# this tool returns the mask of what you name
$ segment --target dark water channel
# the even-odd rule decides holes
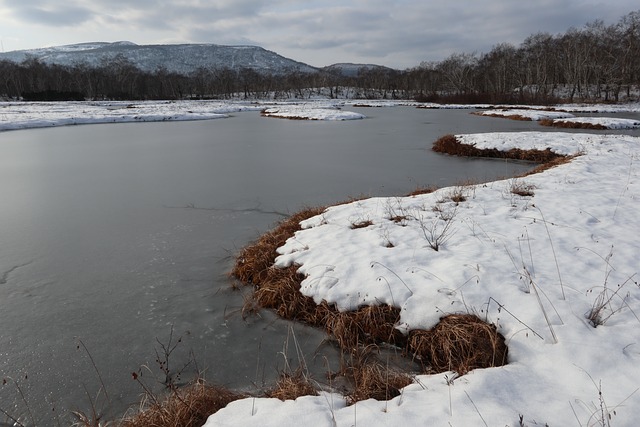
[[[284,363],[281,353],[293,326],[267,312],[243,321],[240,311],[243,301],[241,293],[231,289],[227,275],[235,252],[283,217],[305,206],[335,203],[353,196],[403,195],[421,185],[448,185],[468,179],[485,180],[516,174],[528,167],[510,162],[452,158],[431,153],[430,144],[443,134],[497,131],[545,130],[536,124],[473,116],[466,111],[395,108],[360,109],[369,119],[349,122],[307,122],[261,118],[257,112],[240,113],[228,119],[192,122],[91,125],[0,133],[0,379],[0,408],[28,425],[68,425],[70,409],[90,411],[92,405],[112,419],[138,403],[142,388],[132,378],[131,372],[142,372],[142,381],[158,390],[162,374],[155,361],[157,350],[163,358],[162,344],[179,344],[169,358],[172,370],[196,359],[184,372],[184,381],[198,369],[209,381],[249,390],[273,380]],[[295,324],[295,338],[305,350],[306,363],[318,372],[324,371],[324,356],[333,354],[322,333]],[[11,420],[0,413],[0,425]]]

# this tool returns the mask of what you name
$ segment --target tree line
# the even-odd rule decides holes
[[[520,46],[504,43],[497,44],[487,53],[455,53],[440,62],[423,62],[419,66],[401,71],[380,67],[362,67],[356,76],[348,77],[335,70],[320,70],[314,73],[304,73],[297,69],[291,69],[281,74],[264,74],[248,68],[236,70],[228,68],[200,68],[187,75],[178,74],[161,67],[152,72],[141,70],[122,55],[103,61],[97,66],[82,64],[67,66],[45,63],[32,57],[20,63],[0,60],[0,96],[30,100],[90,99],[135,100],[149,99],[272,98],[303,98],[320,95],[336,98],[413,98],[420,101],[514,103],[552,103],[560,101],[593,100],[602,101],[637,100],[640,86],[640,10],[625,15],[616,24],[606,25],[598,19],[579,28],[571,28],[562,34],[537,33],[526,38]]]

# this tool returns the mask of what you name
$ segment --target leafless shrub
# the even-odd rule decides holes
[[[455,230],[453,226],[455,216],[457,215],[457,206],[452,209],[443,210],[440,207],[438,211],[439,214],[432,218],[427,218],[421,213],[417,213],[415,218],[417,221],[425,239],[430,247],[435,251],[439,251],[440,247],[451,238]]]
[[[509,191],[513,194],[524,197],[530,197],[534,196],[534,192],[535,186],[531,184],[528,184],[522,181],[514,178],[511,182]]]
[[[634,274],[626,279],[623,283],[617,285],[615,289],[610,289],[607,284],[606,280],[600,291],[597,295],[591,308],[586,314],[586,318],[594,328],[605,324],[612,316],[621,311],[626,307],[631,310],[627,301],[631,294],[621,295],[621,292],[628,283],[633,281]],[[596,288],[591,288],[586,293],[592,293]]]

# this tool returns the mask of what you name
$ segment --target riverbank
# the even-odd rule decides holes
[[[433,375],[419,375],[391,401],[364,400],[351,406],[345,397],[332,391],[284,402],[277,399],[248,399],[235,401],[209,418],[207,425],[293,425],[308,420],[317,425],[390,424],[515,425],[572,424],[588,425],[610,419],[613,425],[633,425],[635,408],[640,402],[637,384],[640,380],[635,366],[640,358],[640,289],[637,283],[637,242],[634,235],[640,226],[636,213],[640,191],[637,180],[638,138],[625,136],[529,132],[525,133],[456,135],[457,141],[480,149],[549,151],[566,156],[576,156],[573,161],[534,175],[484,184],[443,188],[431,193],[407,197],[366,199],[328,208],[324,212],[301,222],[301,230],[279,248],[274,268],[285,269],[294,266],[304,278],[299,291],[317,304],[333,304],[342,312],[384,304],[400,308],[396,329],[402,332],[433,328],[444,315],[474,314],[492,324],[505,337],[509,350],[508,365],[472,371],[463,376],[451,371]]]

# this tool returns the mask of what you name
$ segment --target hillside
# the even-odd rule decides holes
[[[81,64],[96,67],[109,62],[117,57],[123,57],[141,70],[151,72],[163,67],[168,71],[187,75],[200,68],[228,68],[234,70],[248,68],[263,74],[282,74],[295,70],[307,73],[316,73],[317,69],[306,64],[292,60],[257,46],[228,46],[212,44],[141,45],[125,41],[112,43],[102,42],[86,43],[0,53],[0,59],[20,63],[32,57],[48,64],[55,64],[67,66]]]

